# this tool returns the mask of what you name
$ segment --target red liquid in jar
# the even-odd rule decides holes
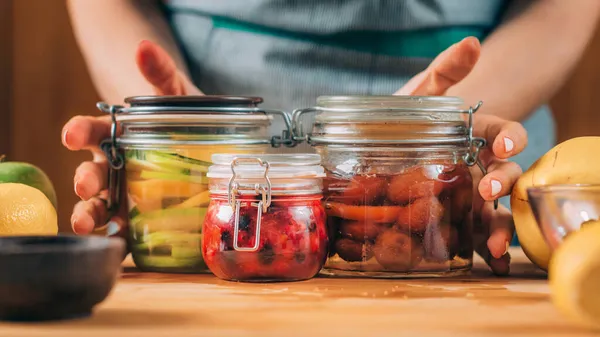
[[[468,267],[472,259],[472,223],[471,216],[473,184],[469,169],[466,165],[418,165],[394,174],[356,175],[350,179],[342,179],[330,173],[327,182],[325,194],[331,243],[327,268],[336,270],[405,273],[446,271]]]
[[[234,225],[235,215],[226,198],[212,198],[204,224],[202,250],[205,261],[210,270],[220,279],[243,281],[288,281],[309,279],[317,274],[325,262],[328,244],[325,212],[320,196],[306,197],[287,197],[280,199],[274,196],[270,207],[261,216],[259,243],[257,251],[238,251],[234,249],[234,235],[238,235],[238,247],[253,247],[256,239],[256,229],[258,208],[249,204],[259,202],[259,199],[240,199],[245,206],[240,208],[238,233],[234,233]]]

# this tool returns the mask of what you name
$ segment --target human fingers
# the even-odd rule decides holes
[[[475,250],[486,262],[490,267],[493,273],[500,276],[509,274],[510,269],[510,255],[508,251],[509,244],[514,232],[514,223],[510,211],[502,205],[499,205],[498,209],[494,210],[492,202],[485,202],[480,210],[479,221],[475,226],[474,241]]]
[[[126,179],[122,175],[121,179],[120,188],[121,199],[118,210],[116,210],[116,213],[110,216],[106,225],[105,230],[107,236],[112,236],[116,237],[127,238],[129,231],[128,221],[129,211],[128,213],[129,207],[127,197]],[[127,252],[131,251],[130,243],[127,239]]]
[[[93,117],[95,116],[75,116],[64,125],[62,132],[62,142],[65,147],[72,151],[87,150],[92,150],[97,149],[100,143],[104,140],[110,137],[110,132],[111,124],[109,116]]]
[[[483,199],[487,201],[491,201],[510,194],[514,185],[521,175],[522,171],[521,167],[516,163],[498,159],[494,159],[487,167],[487,174],[479,181],[478,188],[478,192]]]
[[[90,199],[106,188],[108,169],[108,164],[106,161],[98,162],[86,161],[79,165],[75,172],[74,181],[74,188],[75,194],[83,200],[88,200]]]
[[[481,46],[477,38],[472,37],[468,37],[448,48],[434,59],[427,69],[414,77],[395,93],[399,95],[432,96],[443,95],[448,89],[462,80],[468,75],[475,66],[479,58],[481,50]]]
[[[524,150],[528,143],[527,132],[520,123],[503,119],[492,115],[476,115],[472,118],[474,123],[473,136],[478,137],[485,138],[489,148],[495,156],[502,159],[506,159],[515,156]]]
[[[156,95],[196,95],[201,93],[177,67],[175,62],[169,54],[158,45],[149,41],[143,41],[139,44],[136,56],[136,61],[138,68],[144,77],[154,88]]]
[[[107,220],[108,214],[105,202],[100,197],[95,197],[88,200],[82,200],[75,204],[71,218],[71,225],[75,234],[82,235],[90,234],[98,226],[103,226]]]
[[[109,214],[107,210],[105,202],[99,198],[95,197],[85,201],[79,201],[74,207],[71,219],[71,225],[75,234],[80,235],[85,235],[93,233],[95,231],[104,229],[107,236],[115,236],[124,238],[127,236],[128,230],[127,221],[123,212],[119,212],[118,214],[107,219]]]

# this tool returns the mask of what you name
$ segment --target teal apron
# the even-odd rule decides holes
[[[389,95],[401,88],[409,79],[427,67],[433,58],[453,44],[468,36],[476,36],[482,41],[505,19],[518,13],[531,2],[526,0],[353,0],[172,0],[164,2],[164,9],[176,38],[189,66],[194,83],[206,94],[255,95],[265,98],[264,108],[290,110],[314,105],[317,97],[323,95]],[[538,158],[555,144],[554,121],[547,105],[538,108],[523,124],[528,131],[529,143],[527,149],[513,159],[525,170]],[[273,133],[279,133],[283,126],[282,120],[273,124]],[[311,152],[310,146],[300,145],[294,151]],[[509,207],[509,198],[501,198],[501,203]],[[303,125],[311,125],[310,117]]]

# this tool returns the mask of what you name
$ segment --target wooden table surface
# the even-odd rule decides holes
[[[512,276],[504,278],[492,277],[482,260],[477,260],[472,275],[450,279],[388,280],[318,278],[304,282],[265,284],[251,284],[222,281],[210,275],[177,275],[141,273],[132,268],[127,268],[110,296],[97,307],[92,317],[84,319],[40,324],[24,324],[0,323],[0,337],[21,336],[25,337],[44,336],[70,337],[81,336],[123,337],[132,336],[168,336],[173,337],[196,336],[433,336],[590,336],[594,335],[573,325],[562,317],[550,302],[546,275],[528,262],[521,250],[512,249]]]

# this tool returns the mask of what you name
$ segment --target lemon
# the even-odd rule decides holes
[[[58,233],[57,215],[56,211],[52,203],[45,194],[38,189],[21,183],[4,183],[0,185],[0,235],[54,235]]]
[[[600,293],[597,288],[600,283],[600,221],[589,222],[578,231],[570,234],[554,253],[550,261],[548,272],[552,301],[559,311],[573,321],[589,328],[600,329]]]

